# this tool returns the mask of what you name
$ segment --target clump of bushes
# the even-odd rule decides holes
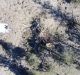
[[[26,57],[26,61],[27,60],[30,66],[32,66],[33,69],[37,69],[39,64],[40,64],[40,59],[34,54],[30,54],[32,53],[28,54]]]
[[[37,68],[41,71],[45,71],[44,72],[52,70],[51,69],[51,65],[47,62],[41,62],[38,67],[40,68]]]
[[[64,58],[64,62],[68,65],[69,65],[73,64],[75,55],[74,54],[74,53],[71,49],[70,47],[70,50],[64,51],[64,55],[63,53]]]

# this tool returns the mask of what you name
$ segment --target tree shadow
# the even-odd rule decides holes
[[[24,49],[20,47],[16,47],[10,43],[5,42],[4,40],[0,40],[0,44],[8,55],[10,56],[14,59],[19,59],[25,56],[26,54],[25,50]]]
[[[80,42],[80,30],[77,27],[76,25],[78,25],[78,24],[74,16],[73,15],[72,13],[65,13],[65,12],[62,12],[62,10],[59,7],[57,7],[56,8],[49,3],[49,1],[47,1],[43,3],[40,3],[40,4],[35,0],[34,2],[39,4],[39,5],[41,5],[43,9],[45,9],[45,12],[47,12],[48,14],[51,14],[53,18],[54,17],[55,18],[55,21],[57,20],[57,21],[59,21],[60,23],[64,23],[65,22],[66,24],[60,24],[60,25],[64,25],[66,27],[67,30],[65,31],[69,35],[69,40],[73,41],[73,42],[80,44],[79,42]],[[68,0],[67,0],[68,1]],[[70,0],[69,1],[70,1]],[[43,11],[44,11],[44,10]]]
[[[32,47],[33,53],[34,53],[38,54],[41,50],[41,45],[46,43],[44,42],[41,40],[40,40],[39,36],[41,29],[40,23],[40,19],[38,18],[37,18],[33,19],[33,21],[31,23],[31,27],[30,28],[32,32],[32,34],[30,38],[28,40],[29,45]]]
[[[16,73],[16,75],[33,75],[33,73],[32,72],[27,69],[29,68],[26,68],[21,65],[19,65],[19,66],[15,64],[11,64],[10,67],[9,67],[12,72]]]
[[[15,75],[33,75],[33,73],[31,71],[30,72],[28,68],[22,66],[18,61],[18,60],[22,60],[20,59],[26,55],[26,54],[25,50],[23,48],[17,47],[16,47],[10,43],[5,42],[4,40],[0,40],[0,44],[3,48],[5,50],[6,54],[10,54],[10,57],[7,58],[6,56],[0,55],[0,65],[6,67],[8,67],[11,71],[15,73]]]
[[[70,3],[72,1],[70,0],[64,0],[68,3]]]
[[[75,17],[74,18],[72,13],[69,13],[65,12],[67,13],[63,12],[62,11],[60,8],[61,7],[55,7],[52,5],[51,5],[49,1],[45,1],[44,3],[40,3],[40,4],[35,0],[34,2],[42,6],[42,9],[46,9],[45,10],[45,12],[48,12],[46,13],[53,15],[51,16],[55,18],[55,20],[58,20],[60,22],[66,22],[67,24],[66,25],[70,28],[75,26],[75,24],[77,24],[76,20],[74,19]],[[70,1],[71,0],[69,0],[69,1]],[[43,10],[43,11],[44,11],[44,10]]]
[[[18,63],[13,59],[13,60],[8,59],[10,58],[3,57],[1,54],[0,57],[0,62],[1,66],[8,67],[10,70],[11,71],[14,73],[16,74],[14,75],[33,75],[33,73],[29,71],[29,69],[24,67]]]
[[[61,25],[66,27],[66,31],[64,31],[67,35],[68,33],[69,38],[67,40],[74,42],[76,45],[76,42],[79,46],[80,44],[80,31],[77,26],[78,24],[73,14],[72,13],[68,13],[62,12],[62,11],[59,7],[55,7],[51,5],[48,1],[43,3],[39,0],[33,0],[34,2],[40,5],[41,5],[43,11],[48,12],[46,13],[51,14],[51,18],[52,16],[55,20],[56,22],[56,20],[60,22],[61,23],[65,23],[67,23],[62,25],[62,24]],[[58,39],[54,39],[56,40],[51,42],[55,42],[55,44],[53,43],[55,47],[56,48],[51,49],[53,50],[45,49],[48,50],[51,55],[54,59],[57,59],[63,62],[64,62],[63,55],[62,55],[65,50],[68,49],[70,50],[70,46],[72,48],[74,53],[76,53],[74,54],[78,56],[76,57],[80,56],[78,53],[77,55],[77,52],[80,53],[80,48],[79,50],[80,46],[79,48],[76,48],[70,45],[71,44],[66,44],[65,41],[62,41]],[[40,45],[41,47],[40,43],[41,45],[40,41],[38,41],[39,43],[35,45],[37,46],[36,47],[40,49]],[[70,0],[64,0],[68,3],[69,3],[72,1]],[[32,44],[37,43],[35,42]],[[35,41],[37,40],[33,40]],[[37,45],[39,44],[39,46]],[[36,48],[35,49],[36,51]]]

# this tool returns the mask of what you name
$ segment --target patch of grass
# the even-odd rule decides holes
[[[71,1],[76,3],[80,3],[80,0],[71,0]]]
[[[45,61],[47,62],[44,62],[40,63],[39,68],[39,70],[45,72],[49,72],[51,69],[51,64],[48,63],[50,62]]]
[[[57,75],[56,72],[52,71],[46,72],[37,71],[33,71],[34,74],[37,75]]]
[[[64,57],[64,62],[69,65],[71,65],[73,63],[74,59],[74,52],[72,50],[71,50],[64,51],[64,55],[63,53]]]
[[[35,69],[37,69],[39,64],[40,64],[40,61],[38,57],[34,54],[29,54],[27,60],[30,66],[31,66]]]

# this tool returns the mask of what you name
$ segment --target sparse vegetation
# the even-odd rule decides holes
[[[33,69],[38,69],[38,67],[40,63],[40,61],[38,57],[34,54],[30,54],[26,60],[28,61],[29,65],[33,67]]]
[[[80,3],[80,0],[72,0],[72,2],[79,3]]]
[[[64,62],[69,65],[73,64],[75,56],[74,52],[72,51],[74,50],[66,50],[63,55],[64,57]],[[71,48],[70,47],[70,49],[71,49]]]
[[[71,2],[76,3],[80,3],[80,0],[64,0],[69,3]]]
[[[47,72],[51,70],[51,65],[47,62],[43,62],[41,63],[40,63],[38,67],[39,67],[39,70],[44,72],[48,71]]]
[[[74,5],[75,4],[80,3],[80,0],[40,0],[19,0],[21,1],[15,0],[14,2],[14,4],[12,0],[8,0],[3,4],[0,8],[3,11],[0,15],[2,14],[3,15],[3,12],[6,18],[1,20],[2,22],[3,20],[8,22],[7,20],[7,17],[8,15],[10,21],[9,21],[12,25],[10,26],[14,26],[10,28],[14,28],[16,30],[12,29],[12,33],[11,31],[10,34],[6,34],[4,37],[0,36],[1,37],[0,40],[1,51],[5,52],[0,54],[0,65],[6,67],[16,74],[17,75],[79,75],[76,73],[77,74],[73,73],[78,69],[79,71],[80,67],[80,25],[77,20],[76,16],[77,14],[79,19],[79,12],[75,13],[73,12],[78,11],[76,6],[76,11]],[[11,4],[12,8],[9,7],[9,11],[10,10],[12,9],[11,14],[10,16],[9,13],[10,12],[4,13],[7,9],[8,7],[8,5],[6,9],[5,5],[6,6],[8,2],[7,1],[11,1]],[[12,24],[12,21],[16,18],[20,19],[18,21],[16,20]],[[5,37],[7,35],[8,39],[11,37],[8,43],[7,41]],[[15,11],[16,13],[12,15],[12,12]],[[21,22],[21,23],[18,27],[18,23]],[[17,17],[15,17],[19,14],[17,13],[21,14]],[[2,2],[0,1],[2,4],[5,0],[1,0],[4,1]],[[18,44],[14,44],[17,43],[17,39],[18,40]],[[71,73],[69,74],[67,73],[71,71]],[[12,40],[15,39],[16,41]],[[18,6],[15,5],[18,4]],[[8,14],[7,16],[6,16],[6,14]],[[15,25],[15,26],[13,25],[14,23]],[[17,7],[20,6],[19,8]],[[72,7],[72,11],[71,9]],[[20,11],[21,9],[21,13]],[[1,18],[2,16],[0,16]],[[19,2],[16,2],[17,1]],[[3,39],[5,40],[2,40]],[[12,43],[9,43],[10,42]]]

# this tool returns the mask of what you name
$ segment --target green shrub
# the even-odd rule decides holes
[[[27,60],[30,66],[31,66],[35,69],[37,69],[37,68],[40,63],[40,61],[38,57],[34,54],[28,54]]]
[[[73,51],[72,50],[68,50],[66,51],[65,51],[63,55],[64,57],[64,62],[69,65],[71,65],[72,64],[74,60],[74,56],[75,56]]]
[[[80,2],[80,0],[71,0],[74,2]]]

